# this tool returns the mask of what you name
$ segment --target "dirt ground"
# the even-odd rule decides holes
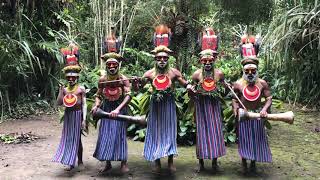
[[[129,164],[130,172],[125,175],[121,175],[119,171],[119,163],[113,163],[113,169],[109,174],[103,175],[98,175],[98,169],[104,165],[92,157],[94,150],[97,137],[97,130],[91,128],[88,136],[83,138],[84,148],[84,156],[85,170],[80,172],[76,170],[71,172],[65,172],[62,164],[50,162],[58,145],[61,134],[62,126],[58,120],[58,114],[44,115],[21,120],[7,121],[0,124],[0,134],[18,132],[30,132],[42,138],[28,144],[6,144],[0,143],[0,180],[23,179],[64,179],[68,178],[77,179],[210,179],[214,178],[223,179],[290,179],[294,178],[305,179],[320,179],[320,134],[318,131],[320,127],[320,112],[307,113],[295,112],[296,117],[294,125],[290,125],[280,122],[271,122],[273,126],[272,130],[268,131],[269,135],[269,141],[273,157],[273,163],[257,163],[257,173],[244,176],[241,170],[240,159],[237,152],[237,147],[235,144],[227,147],[227,155],[219,159],[219,164],[222,170],[217,173],[210,172],[209,168],[210,162],[206,162],[207,170],[199,174],[195,172],[197,165],[197,161],[195,157],[195,147],[179,147],[179,156],[174,159],[177,167],[177,172],[173,175],[168,175],[166,167],[166,159],[162,159],[163,171],[161,175],[156,175],[151,173],[150,163],[144,160],[142,156],[143,147],[143,143],[129,140]]]

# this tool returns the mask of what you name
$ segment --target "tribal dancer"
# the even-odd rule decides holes
[[[161,165],[160,158],[168,156],[168,167],[171,173],[177,171],[173,163],[173,156],[178,154],[177,149],[177,125],[176,108],[174,94],[174,81],[178,81],[182,85],[190,90],[191,86],[187,81],[183,79],[182,74],[177,69],[169,67],[169,55],[172,51],[164,45],[160,45],[152,51],[155,55],[156,64],[154,68],[146,72],[143,77],[146,81],[140,83],[141,86],[148,82],[152,83],[153,91],[150,106],[150,111],[148,116],[147,129],[144,150],[144,156],[146,160],[156,162],[153,171],[156,173],[160,173],[161,169]]]
[[[247,111],[260,112],[261,117],[267,117],[267,111],[270,107],[272,103],[272,98],[270,90],[267,82],[259,78],[258,77],[258,60],[255,53],[249,49],[245,49],[243,55],[244,59],[240,62],[243,66],[243,77],[233,84],[234,91],[238,96],[245,107],[242,107],[240,103],[237,99],[233,99],[233,110],[236,117],[237,117],[239,108],[246,108]],[[264,118],[259,118],[255,120],[246,120],[238,122],[238,150],[240,155],[242,159],[242,164],[244,172],[247,172],[247,159],[251,160],[250,169],[255,172],[256,168],[255,162],[272,162],[272,157],[271,152],[268,143],[267,136],[264,125]],[[264,105],[260,102],[262,97],[266,98]]]
[[[60,86],[59,94],[57,100],[57,105],[63,105],[65,108],[63,128],[61,139],[58,149],[53,159],[54,162],[59,162],[69,166],[66,170],[71,171],[75,166],[77,156],[79,169],[84,169],[82,158],[83,150],[81,139],[81,130],[85,129],[86,125],[86,112],[87,112],[85,88],[77,83],[81,69],[78,63],[79,53],[78,48],[75,44],[71,43],[69,47],[61,49],[61,53],[62,52],[66,61],[66,66],[63,70],[67,79],[69,83],[67,87]]]
[[[214,35],[214,31],[210,28],[206,28],[202,34],[200,41],[201,45],[200,62],[203,67],[194,72],[192,79],[197,91],[189,92],[189,94],[195,103],[195,117],[197,128],[196,135],[197,139],[196,148],[196,153],[199,160],[199,167],[198,172],[204,170],[204,159],[212,159],[212,168],[214,171],[218,170],[217,158],[225,155],[226,151],[222,127],[222,120],[220,100],[222,96],[224,83],[224,75],[221,70],[214,67],[216,58],[218,54],[217,50],[218,46],[217,36]]]
[[[105,62],[106,66],[106,75],[101,76],[98,83],[98,90],[96,94],[95,104],[92,110],[94,114],[99,106],[103,111],[110,112],[112,117],[116,117],[120,114],[127,114],[127,104],[130,102],[131,98],[130,94],[131,90],[130,83],[124,75],[120,74],[119,69],[119,63],[122,58],[119,54],[113,53],[108,53],[102,56],[102,58]],[[101,161],[106,161],[106,166],[99,172],[103,173],[108,171],[112,168],[111,161],[121,161],[121,165],[120,169],[123,174],[129,171],[127,163],[128,154],[127,149],[126,131],[127,127],[127,123],[123,121],[119,121],[111,120],[106,118],[102,118],[100,122],[99,133],[96,148],[93,156]],[[106,81],[111,81],[113,80],[124,80],[111,83],[106,83]]]

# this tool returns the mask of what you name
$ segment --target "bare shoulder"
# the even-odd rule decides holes
[[[174,73],[174,75],[178,77],[182,76],[181,72],[177,69],[175,68],[170,68],[170,71]]]
[[[82,85],[79,86],[79,87],[82,92],[85,92],[86,88]]]
[[[151,79],[152,78],[152,74],[154,74],[155,70],[154,68],[153,68],[149,70],[144,73],[143,77]]]
[[[106,80],[106,76],[104,75],[99,78],[99,82],[107,81]]]
[[[270,87],[269,86],[268,84],[265,80],[258,78],[260,79],[258,79],[262,86],[266,88]]]
[[[200,69],[196,70],[193,74],[194,75],[198,75],[202,73],[202,69]]]
[[[219,69],[215,69],[214,72],[215,72],[215,76],[219,77],[219,80],[224,79],[224,75],[222,71]]]
[[[202,75],[202,71],[203,70],[199,69],[195,71],[192,76],[192,80],[199,80],[200,78],[201,73]]]
[[[128,79],[125,75],[121,74],[120,77],[121,75],[121,79],[127,80]]]
[[[240,90],[241,88],[241,81],[240,83],[241,79],[240,79],[238,80],[237,81],[232,83],[232,85],[235,91],[236,90]]]
[[[123,82],[125,86],[130,86],[131,85],[130,82],[126,76],[122,74],[120,74],[122,80],[125,80]]]

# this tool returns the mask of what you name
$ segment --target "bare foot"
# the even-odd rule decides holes
[[[152,172],[156,174],[160,174],[161,170],[161,166],[160,165],[156,165],[152,168]]]
[[[85,168],[84,164],[81,162],[82,163],[78,163],[78,167],[79,171],[83,171]]]
[[[256,165],[255,161],[251,161],[250,166],[250,170],[252,173],[256,173]]]
[[[168,167],[168,168],[170,172],[171,173],[175,173],[176,172],[176,168],[173,164],[169,164]]]
[[[127,164],[125,164],[121,166],[120,170],[122,174],[124,174],[130,171],[129,170],[129,169]]]
[[[242,159],[242,168],[243,174],[247,174],[248,172],[247,164],[246,159]]]
[[[214,159],[212,162],[212,169],[215,173],[216,172],[219,170],[218,162],[217,164],[217,159]]]
[[[70,171],[74,169],[74,166],[69,166],[63,170],[67,171]]]
[[[101,173],[102,174],[107,172],[112,169],[112,168],[111,164],[106,164],[106,166],[104,168],[100,169],[99,173]]]
[[[199,165],[197,171],[197,173],[203,172],[205,169],[206,168],[202,165]]]

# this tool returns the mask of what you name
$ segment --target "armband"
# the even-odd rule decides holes
[[[97,94],[94,94],[93,96],[100,99],[101,101],[103,99],[101,95]]]
[[[126,96],[129,95],[127,96],[132,96],[132,95],[131,91],[127,91],[129,92],[125,92],[124,95]]]
[[[192,86],[188,80],[184,86],[186,89],[189,85]]]
[[[268,96],[270,97],[266,97],[266,100],[268,100],[272,99],[272,96]]]

